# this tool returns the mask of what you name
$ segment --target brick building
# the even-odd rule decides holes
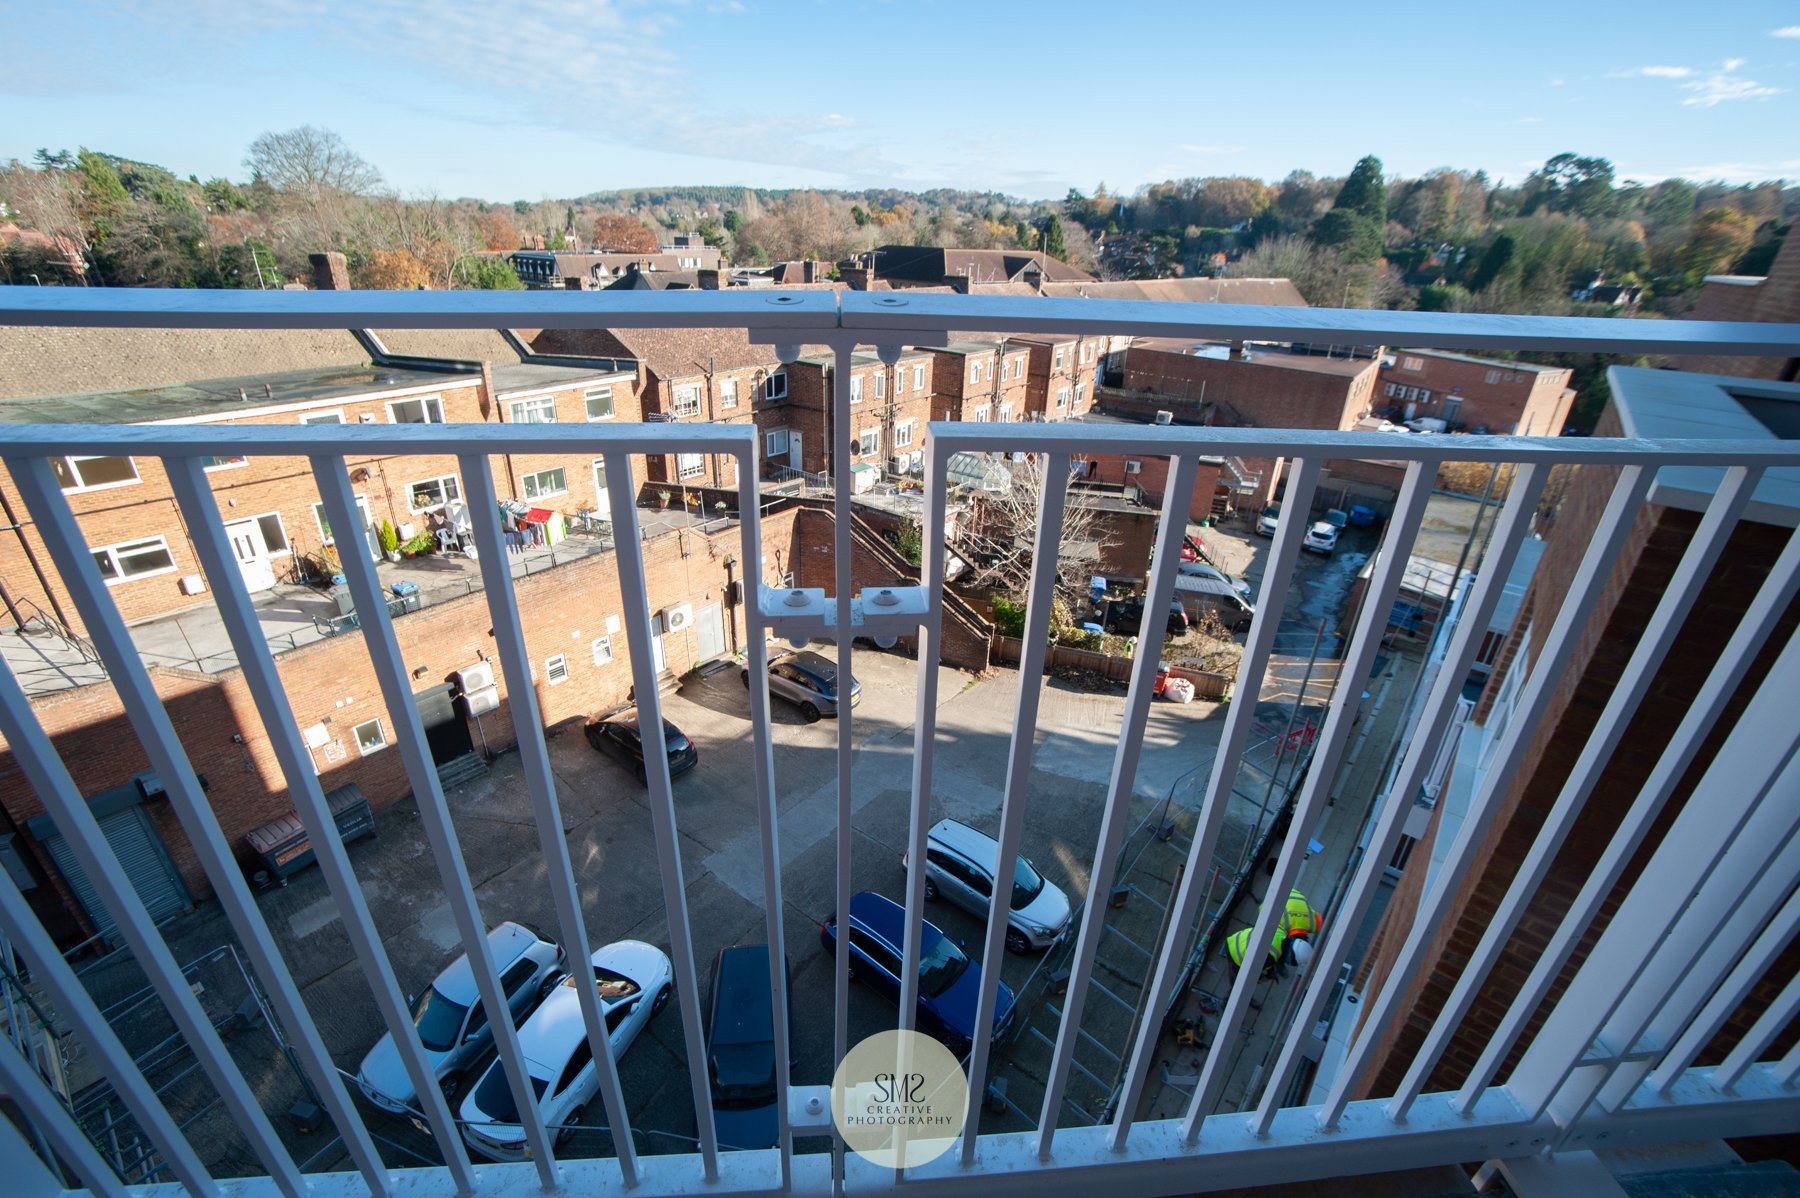
[[[1641,638],[1721,479],[1721,471],[1692,468],[1662,471],[1587,622],[1515,777],[1508,782],[1471,874],[1453,896],[1424,968],[1409,979],[1400,1007],[1413,1013],[1379,1044],[1378,1068],[1361,1081],[1364,1094],[1388,1094],[1401,1077],[1485,931]],[[1493,1032],[1635,798],[1800,519],[1792,469],[1767,472],[1713,572],[1542,884],[1426,1087],[1455,1088]],[[1614,468],[1579,467],[1545,539],[1538,567],[1456,752],[1453,768],[1401,877],[1356,980],[1365,991],[1385,979],[1433,872],[1453,836],[1445,821],[1459,821],[1484,775],[1484,758],[1513,718],[1527,667],[1537,667],[1546,632],[1574,578],[1618,476]],[[1610,375],[1612,400],[1597,429],[1602,436],[1769,438],[1800,408],[1800,386],[1760,383],[1747,395],[1746,380],[1614,367]],[[1609,914],[1684,802],[1800,618],[1796,602],[1757,656],[1726,712],[1705,742],[1606,909]],[[1588,930],[1555,984],[1559,994],[1604,929],[1607,913]],[[1771,976],[1792,976],[1800,951],[1792,947]],[[1534,1020],[1504,1067],[1511,1068],[1539,1025]],[[1754,996],[1740,1016],[1768,1000]]]
[[[1709,276],[1691,318],[1701,320],[1800,323],[1800,239],[1785,238],[1767,276]],[[1750,356],[1726,356],[1681,357],[1672,360],[1677,369],[1700,373],[1792,382],[1800,378],[1800,357]]]
[[[885,474],[916,473],[922,469],[926,422],[934,419],[933,378],[929,353],[906,349],[895,366],[886,366],[873,352],[853,354],[850,393],[852,469],[874,480]],[[835,432],[830,415],[837,358],[831,353],[805,354],[785,367],[785,388],[759,408],[758,421],[763,430],[765,461],[816,474],[834,474],[833,451]]]
[[[1124,384],[1127,397],[1109,397],[1105,407],[1117,407],[1119,400],[1135,395],[1145,403],[1203,423],[1278,428],[1347,430],[1369,414],[1375,401],[1376,361],[1261,350],[1246,351],[1169,339],[1137,339],[1126,353]]]
[[[1054,421],[1083,415],[1091,409],[1100,365],[1108,339],[1104,337],[1069,335],[1065,337],[1011,337],[1004,343],[1008,348],[1022,344],[1028,351],[1029,386],[1024,409],[1029,418]]]
[[[279,333],[197,330],[0,328],[0,422],[246,425],[250,424],[573,423],[639,419],[626,376],[609,365],[553,366],[523,361],[507,334],[379,331]],[[201,592],[198,566],[160,464],[153,459],[71,457],[55,462],[56,473],[124,617],[133,620],[209,602]],[[326,567],[347,545],[325,522],[310,468],[300,458],[237,458],[213,460],[206,469],[249,585],[257,592],[298,574],[306,561]],[[373,454],[346,461],[366,524],[350,541],[373,556],[379,552],[376,528],[390,522],[404,539],[454,517],[465,493],[455,459]],[[565,512],[608,508],[603,472],[591,455],[500,456],[491,462],[497,495],[529,506]],[[0,574],[13,599],[26,599],[77,624],[36,529],[27,519],[14,481],[0,469],[0,507],[12,528],[0,538]],[[231,373],[254,363],[265,368],[255,373]]]
[[[1559,436],[1576,393],[1568,387],[1571,369],[1495,360],[1448,352],[1403,349],[1382,356],[1375,403],[1397,422],[1429,417],[1445,421],[1451,431],[1540,436]]]

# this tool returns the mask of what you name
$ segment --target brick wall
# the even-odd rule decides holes
[[[1766,278],[1754,284],[1707,282],[1691,318],[1699,320],[1800,323],[1800,243],[1785,240]],[[1792,381],[1800,376],[1800,357],[1727,355],[1723,356],[1687,356],[1671,359],[1676,368],[1686,371],[1772,380]]]
[[[1125,455],[1105,454],[1091,454],[1081,459],[1088,464],[1083,477],[1086,481],[1109,485],[1136,485],[1159,510],[1168,486],[1169,459],[1159,456],[1128,459]],[[1188,521],[1196,522],[1210,515],[1214,496],[1221,482],[1221,466],[1201,461],[1197,468],[1188,511]],[[1127,472],[1127,461],[1137,462],[1139,467],[1135,472]]]
[[[1470,431],[1559,436],[1575,393],[1567,389],[1573,371],[1566,369],[1519,369],[1516,363],[1461,359],[1400,350],[1394,352],[1392,365],[1380,368],[1376,389],[1375,406],[1398,408],[1397,418],[1429,417],[1451,420]]]
[[[1391,1093],[1475,947],[1531,844],[1649,620],[1698,524],[1698,515],[1670,508],[1646,508],[1634,525],[1623,553],[1569,658],[1569,668],[1542,707],[1543,721],[1523,757],[1525,764],[1509,782],[1494,823],[1483,843],[1479,866],[1448,904],[1445,922],[1430,946],[1429,967],[1406,982],[1400,1008],[1410,1013],[1379,1045],[1379,1067],[1362,1089],[1368,1096]],[[1785,529],[1741,523],[1624,736],[1622,751],[1607,765],[1576,826],[1429,1084],[1433,1090],[1459,1084],[1554,931],[1654,764],[1655,752],[1630,751],[1629,746],[1664,746],[1738,623],[1744,607],[1788,538]],[[1614,471],[1582,466],[1567,493],[1525,606],[1534,626],[1530,664],[1536,666],[1557,604],[1565,597],[1616,476]],[[1630,868],[1555,986],[1560,994],[1734,723],[1775,656],[1765,648]],[[1520,628],[1514,628],[1476,716],[1486,722],[1503,675],[1519,666]],[[1800,604],[1794,605],[1770,643],[1778,648],[1800,621]],[[1396,896],[1383,923],[1409,920],[1414,909]],[[1508,1063],[1515,1061],[1537,1026],[1535,1021]],[[1617,430],[1617,418],[1609,411],[1601,427]],[[1408,875],[1422,869],[1418,856]]]
[[[1145,399],[1166,398],[1226,407],[1253,425],[1267,428],[1347,429],[1368,412],[1375,391],[1376,363],[1370,360],[1345,370],[1345,363],[1294,355],[1262,354],[1246,359],[1224,360],[1135,345],[1126,354],[1124,389],[1148,393]],[[1171,403],[1149,405],[1173,410]],[[1217,420],[1224,425],[1237,420]]]

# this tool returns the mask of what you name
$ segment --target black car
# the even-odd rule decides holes
[[[640,781],[647,781],[637,708],[630,707],[590,717],[585,726],[587,739],[594,748],[613,757],[636,774]],[[698,756],[694,743],[671,722],[663,720],[663,728],[670,778],[680,776],[697,765]]]
[[[720,1148],[754,1149],[775,1147],[778,1138],[776,1052],[773,1029],[768,945],[760,944],[722,948],[715,963],[707,1052],[715,1134]],[[788,1027],[792,1037],[791,966],[787,969],[790,1001]]]
[[[1141,598],[1121,600],[1109,600],[1099,612],[1097,620],[1108,633],[1123,635],[1142,635],[1145,613],[1145,601]],[[1178,599],[1170,603],[1166,624],[1167,636],[1182,636],[1189,629],[1189,621]]]

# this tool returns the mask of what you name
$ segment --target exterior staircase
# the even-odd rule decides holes
[[[471,752],[437,766],[437,773],[442,789],[447,792],[452,789],[485,774],[488,769],[488,764],[480,755]]]

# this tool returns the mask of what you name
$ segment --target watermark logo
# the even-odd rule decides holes
[[[849,1150],[882,1167],[909,1168],[928,1163],[950,1148],[962,1133],[968,1113],[968,1080],[956,1056],[934,1038],[915,1032],[887,1031],[865,1039],[850,1050],[838,1066],[832,1085],[833,1119]]]

